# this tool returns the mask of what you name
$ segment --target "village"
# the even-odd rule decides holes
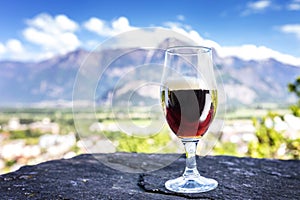
[[[0,174],[14,171],[25,165],[31,165],[40,163],[45,161],[62,158],[67,159],[82,153],[91,153],[99,147],[105,145],[105,142],[96,134],[92,137],[81,137],[76,133],[75,129],[63,134],[61,133],[62,125],[56,122],[51,121],[49,117],[44,117],[43,119],[26,124],[21,122],[19,118],[15,117],[11,117],[6,124],[0,124]],[[248,142],[257,140],[255,133],[256,130],[251,119],[234,119],[226,121],[222,129],[222,133],[218,142],[219,146],[226,143],[235,144],[237,155],[245,156],[248,149]],[[286,113],[283,120],[278,117],[273,120],[266,120],[267,126],[274,126],[276,130],[288,135],[292,139],[300,138],[300,118]],[[89,125],[89,131],[96,133],[100,131],[115,132],[119,129],[113,121],[108,123],[100,122]],[[110,147],[105,147],[106,151],[100,153],[111,153],[116,151],[112,144]],[[285,147],[283,146],[280,150],[279,154],[285,154]],[[22,133],[31,133],[30,137],[20,134]],[[216,152],[211,153],[216,155]]]

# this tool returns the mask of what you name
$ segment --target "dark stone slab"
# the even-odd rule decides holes
[[[197,159],[198,169],[203,176],[214,178],[219,182],[218,188],[210,192],[197,194],[176,194],[165,189],[163,184],[166,180],[180,176],[184,168],[185,162],[184,157],[180,157],[177,161],[166,167],[156,171],[148,173],[129,173],[116,170],[106,166],[97,160],[93,155],[87,154],[70,159],[55,160],[46,162],[33,166],[26,166],[14,172],[0,176],[0,199],[300,199],[300,160],[275,160],[244,158],[240,158],[225,156],[208,156],[201,159]],[[134,166],[140,171],[138,163],[143,163],[144,160],[155,159],[158,164],[175,155],[157,155],[117,153],[119,154],[105,154],[97,155],[102,158],[107,157],[107,161],[115,163],[120,163],[120,158],[127,158],[121,161],[127,166]],[[129,157],[134,156],[134,161]]]
[[[200,173],[204,176],[216,179],[220,185],[214,190],[206,193],[194,194],[176,194],[176,195],[188,198],[207,199],[300,199],[300,161],[291,160],[287,161],[279,160],[257,159],[247,158],[241,158],[222,156],[218,156],[214,157],[207,157],[203,159],[198,159],[198,168]],[[185,162],[183,157],[176,162],[165,168],[154,173],[141,175],[140,180],[140,184],[147,192],[151,192],[174,195],[174,193],[165,189],[164,182],[170,179],[181,175],[182,172],[178,172],[178,168],[184,166]]]

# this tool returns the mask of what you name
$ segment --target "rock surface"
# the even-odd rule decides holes
[[[100,162],[93,155],[85,154],[69,159],[55,160],[46,162],[33,166],[25,166],[15,172],[5,174],[0,176],[0,193],[1,199],[194,199],[300,199],[300,160],[275,160],[263,159],[241,158],[225,156],[208,156],[201,159],[197,158],[198,168],[203,176],[214,178],[219,182],[219,186],[214,190],[206,193],[192,194],[176,194],[165,189],[163,184],[166,180],[180,176],[185,165],[185,158],[182,156],[170,165],[159,170],[148,173],[131,173],[119,171],[106,166]],[[118,154],[101,154],[100,157],[108,157],[110,162],[120,162],[120,157],[128,157],[121,162],[127,162],[129,167],[131,161],[130,156],[135,156],[134,165],[138,168],[136,160],[137,158],[142,164],[144,160],[151,159],[155,159],[158,163],[172,155],[157,155],[116,153]]]

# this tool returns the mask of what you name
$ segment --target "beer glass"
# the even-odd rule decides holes
[[[186,154],[186,163],[185,170],[182,176],[165,182],[165,187],[169,190],[181,193],[196,193],[209,191],[217,187],[218,183],[216,180],[204,177],[200,175],[197,169],[196,156],[197,143],[207,131],[215,116],[218,103],[217,94],[217,88],[212,59],[212,49],[207,47],[197,46],[179,46],[168,48],[165,53],[165,60],[161,84],[161,102],[167,123],[174,134],[183,142]]]

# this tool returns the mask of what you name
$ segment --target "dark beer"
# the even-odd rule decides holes
[[[166,119],[171,129],[178,137],[183,138],[198,138],[204,135],[213,119],[216,111],[217,97],[217,90],[195,89],[175,89],[165,88],[161,92],[161,97],[163,106],[165,110]]]

